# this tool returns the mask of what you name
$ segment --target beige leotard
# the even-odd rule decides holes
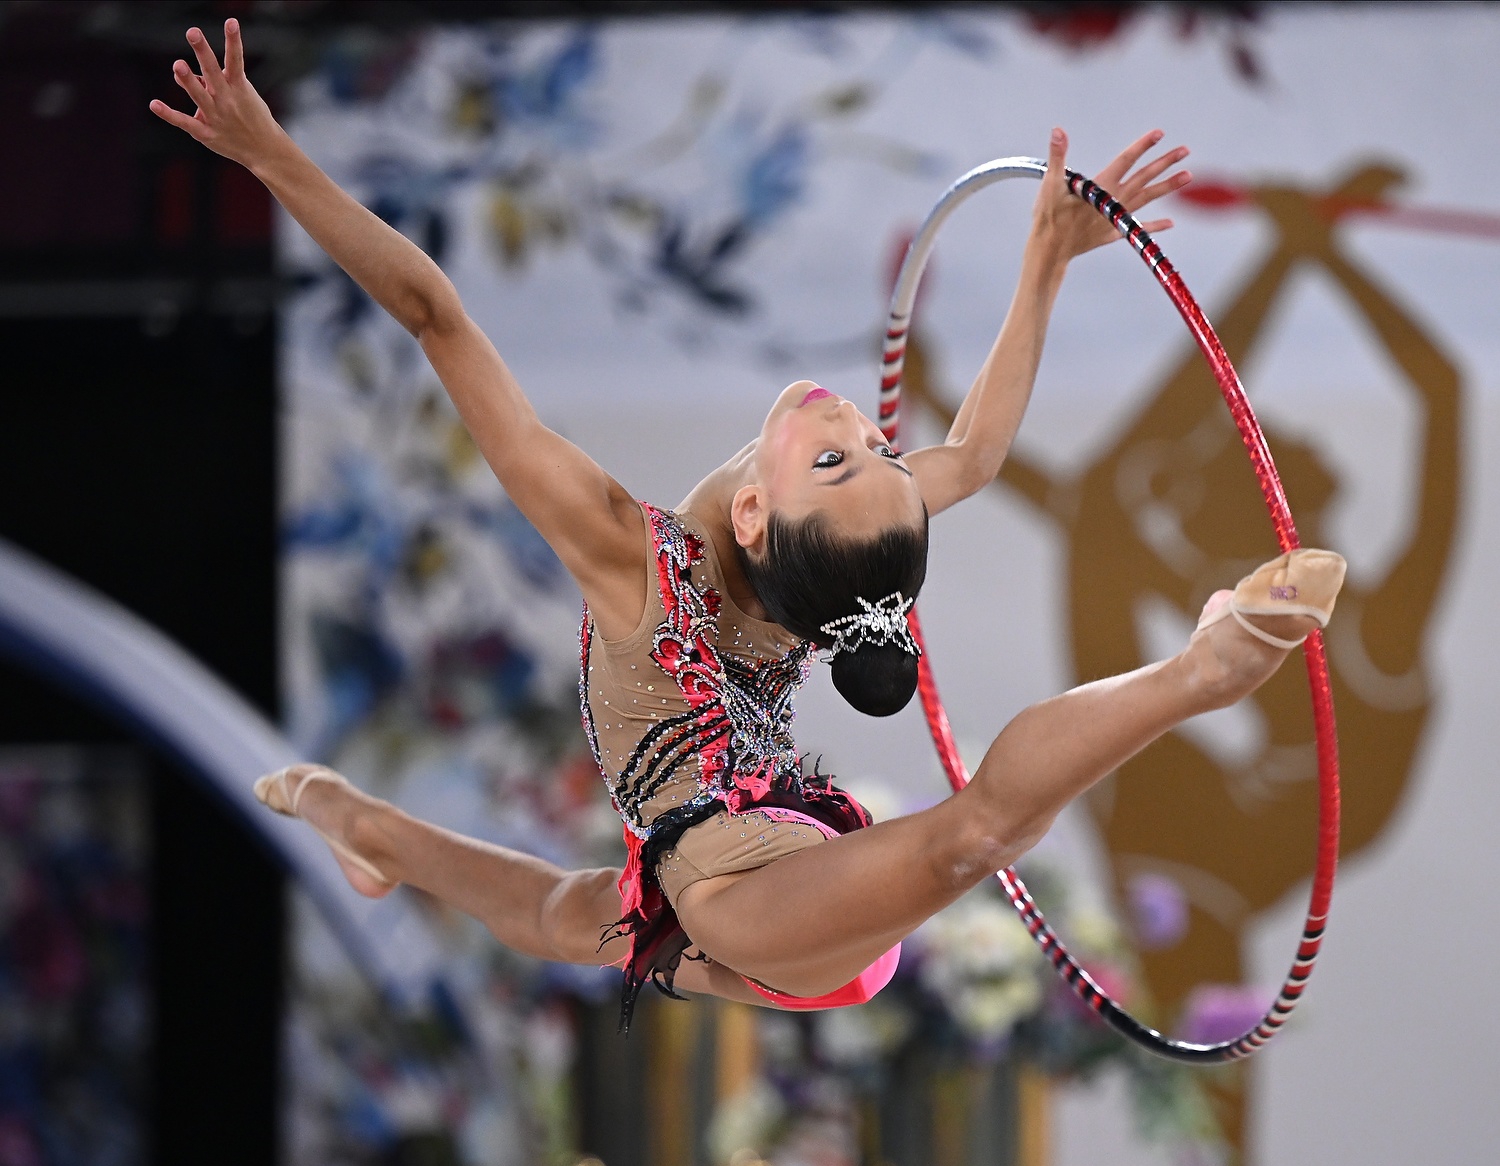
[[[760,866],[823,840],[836,831],[795,811],[754,805],[776,790],[801,789],[801,765],[791,733],[791,698],[806,676],[809,647],[781,626],[748,616],[730,600],[713,544],[695,517],[644,506],[652,543],[655,580],[639,625],[627,636],[614,642],[593,634],[591,620],[584,620],[581,692],[585,725],[613,800],[628,828],[643,841],[665,828],[678,835],[668,846],[653,847],[658,880],[670,903],[693,881]]]

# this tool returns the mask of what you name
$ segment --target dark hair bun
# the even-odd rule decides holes
[[[831,662],[831,674],[835,688],[853,708],[867,715],[882,717],[897,713],[908,704],[918,684],[918,658],[896,644],[879,645],[865,644],[855,651],[838,653]]]
[[[860,614],[867,606],[892,601],[896,593],[913,600],[922,588],[927,568],[928,526],[925,506],[920,525],[894,525],[863,541],[841,539],[826,515],[819,513],[793,521],[773,512],[767,525],[764,553],[753,557],[736,541],[735,549],[743,574],[774,621],[819,648],[832,649],[837,637],[823,630],[827,625]],[[917,685],[917,658],[897,644],[863,644],[857,651],[840,651],[831,658],[832,678],[837,691],[857,710],[871,716],[889,716],[907,706]],[[846,633],[846,642],[855,642],[859,635]]]

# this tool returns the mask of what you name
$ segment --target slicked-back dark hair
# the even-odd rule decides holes
[[[906,598],[915,598],[925,581],[928,547],[928,516],[924,505],[920,526],[891,526],[870,540],[852,540],[839,535],[825,513],[790,521],[773,512],[767,524],[764,552],[756,558],[736,544],[741,570],[773,620],[795,634],[821,647],[831,647],[831,637],[820,630],[823,625],[859,611],[858,597],[873,604],[898,591]],[[917,687],[917,658],[898,646],[865,644],[855,651],[840,651],[831,661],[834,686],[852,707],[871,716],[889,716],[906,706]]]

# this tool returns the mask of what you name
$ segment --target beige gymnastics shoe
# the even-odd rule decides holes
[[[275,812],[290,817],[298,817],[298,803],[309,783],[316,781],[350,785],[346,778],[329,768],[318,765],[293,765],[263,776],[254,783],[253,791],[258,800]],[[368,861],[340,842],[308,823],[341,860],[359,871],[377,884],[376,894],[383,894],[397,885]]]
[[[1346,563],[1342,556],[1330,551],[1317,549],[1299,549],[1285,554],[1263,565],[1240,581],[1228,602],[1206,611],[1196,627],[1201,630],[1231,615],[1250,635],[1278,649],[1289,650],[1301,645],[1307,636],[1291,641],[1274,635],[1250,621],[1249,616],[1305,616],[1313,619],[1320,628],[1327,626],[1345,577]]]

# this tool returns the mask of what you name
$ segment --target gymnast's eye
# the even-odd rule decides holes
[[[874,452],[883,457],[894,459],[898,459],[901,455],[894,450],[890,445],[882,443],[873,447]]]
[[[844,455],[840,450],[826,450],[817,457],[813,464],[814,468],[831,468],[843,463]]]

